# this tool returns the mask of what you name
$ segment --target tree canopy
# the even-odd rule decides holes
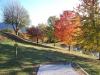
[[[19,29],[24,26],[29,25],[30,21],[28,13],[26,9],[22,6],[21,5],[21,4],[16,1],[11,1],[13,2],[9,2],[5,7],[4,5],[3,11],[3,15],[4,19],[3,17],[4,22],[9,24],[12,25],[15,32],[17,34]]]
[[[55,36],[62,42],[63,42],[69,46],[74,44],[72,43],[75,43],[75,36],[76,38],[77,34],[80,30],[79,28],[80,24],[80,19],[79,14],[78,14],[73,11],[64,11],[62,15],[60,15],[60,19],[56,21],[55,25],[54,29],[55,27]]]

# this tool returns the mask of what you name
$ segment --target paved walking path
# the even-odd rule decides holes
[[[39,69],[37,73],[37,75],[79,75],[74,69],[71,65],[72,64],[48,64],[46,65],[40,65]]]

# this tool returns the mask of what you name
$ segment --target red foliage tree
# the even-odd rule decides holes
[[[55,35],[59,40],[63,42],[69,46],[69,51],[70,49],[70,45],[72,45],[75,41],[75,36],[77,36],[77,32],[81,29],[79,29],[80,23],[80,18],[78,14],[73,11],[64,11],[62,15],[60,15],[60,19],[55,22],[55,27],[54,25],[55,31]]]
[[[27,33],[32,39],[36,38],[38,44],[39,37],[40,38],[41,38],[43,33],[42,32],[38,27],[32,27],[27,29]]]

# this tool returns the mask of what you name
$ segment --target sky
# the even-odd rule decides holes
[[[19,1],[24,8],[26,8],[26,9],[28,12],[30,17],[31,23],[31,25],[35,25],[36,26],[40,23],[47,23],[47,21],[48,17],[53,16],[58,16],[64,12],[62,11],[69,10],[73,10],[73,7],[76,7],[78,5],[79,1],[80,0],[19,0]],[[4,6],[7,5],[8,0],[0,0],[0,6]],[[0,16],[0,20],[2,21],[2,16]],[[0,15],[2,13],[0,10]]]

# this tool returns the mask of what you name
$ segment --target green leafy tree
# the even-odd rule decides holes
[[[77,11],[81,14],[82,20],[81,19],[82,26],[81,30],[82,28],[82,35],[80,35],[79,41],[81,46],[86,50],[91,50],[98,51],[99,53],[99,58],[100,60],[100,11],[99,0],[81,0],[81,4],[78,6],[78,10]]]
[[[38,28],[41,30],[42,34],[41,38],[42,42],[43,43],[46,36],[46,29],[47,25],[43,23],[39,23],[41,24],[38,24]]]
[[[45,31],[46,35],[48,38],[48,42],[50,42],[50,43],[54,41],[54,35],[52,27],[48,26],[47,26]]]
[[[54,33],[54,29],[55,21],[59,19],[55,16],[50,16],[47,21],[49,26],[47,26],[47,35],[49,40],[47,41],[52,42],[54,42],[54,46],[55,45],[55,41],[56,39]]]

